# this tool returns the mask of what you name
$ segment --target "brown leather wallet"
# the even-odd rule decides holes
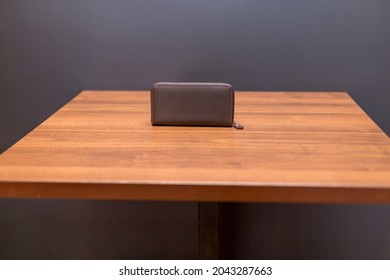
[[[165,82],[154,83],[151,89],[151,121],[153,125],[201,126],[232,126],[238,129],[243,129],[242,126],[234,122],[234,89],[230,84],[224,83],[187,83]]]

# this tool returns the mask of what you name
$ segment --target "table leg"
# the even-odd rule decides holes
[[[198,202],[198,222],[199,250],[199,259],[218,259],[219,255],[219,202]]]

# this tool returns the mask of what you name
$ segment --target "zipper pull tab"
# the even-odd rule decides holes
[[[238,129],[241,130],[245,128],[241,125],[233,121],[232,127],[236,128],[234,129]]]

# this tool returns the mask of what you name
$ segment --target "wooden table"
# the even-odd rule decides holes
[[[33,198],[154,200],[217,202],[229,201],[244,202],[356,203],[390,203],[390,140],[346,93],[322,92],[237,92],[236,97],[236,109],[235,120],[245,126],[244,130],[229,128],[201,127],[152,127],[150,120],[150,108],[149,93],[142,91],[84,91],[0,156],[0,197],[15,198]],[[200,204],[205,213],[205,222],[208,229],[215,227],[217,204]],[[207,236],[217,234],[206,230]]]

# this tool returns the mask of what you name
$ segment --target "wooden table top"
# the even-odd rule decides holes
[[[149,91],[84,91],[0,156],[0,197],[15,198],[113,199],[138,200],[217,201],[292,202],[319,203],[390,203],[390,140],[346,93],[316,92],[237,92],[235,120],[245,126],[244,130],[213,127],[152,127],[150,120]]]

